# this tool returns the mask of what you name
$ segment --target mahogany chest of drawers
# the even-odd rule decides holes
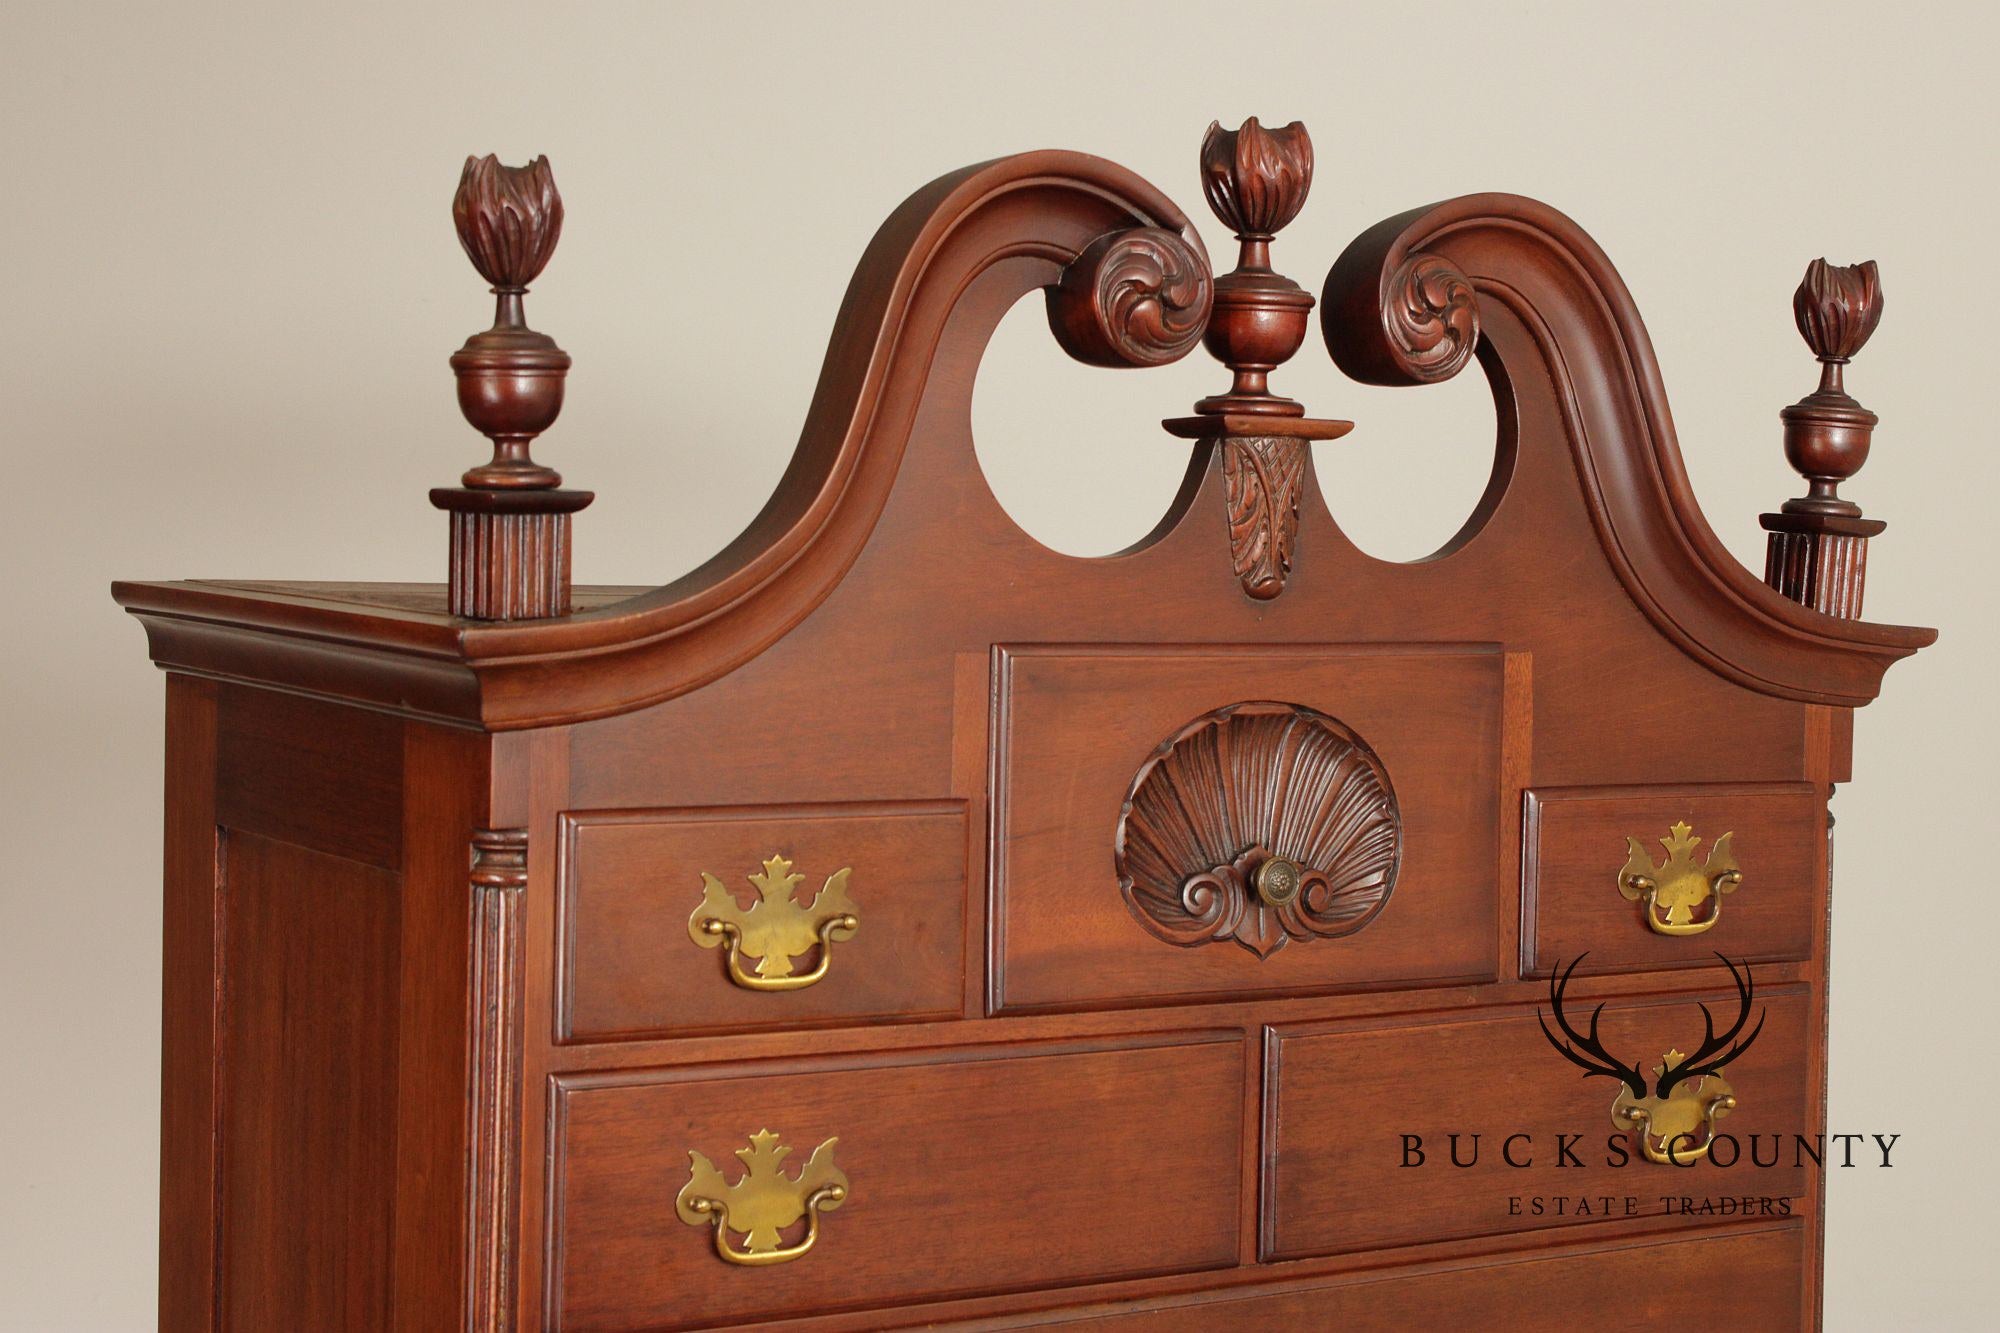
[[[1501,422],[1491,486],[1465,531],[1429,561],[1380,562],[1341,533],[1313,479],[1311,445],[1347,430],[1272,393],[1267,376],[1305,340],[1315,299],[1270,268],[1271,237],[1303,203],[1312,162],[1303,130],[1251,123],[1204,143],[1204,187],[1244,253],[1218,278],[1190,221],[1162,193],[1100,158],[1041,152],[967,168],[918,191],[886,222],[857,270],[792,467],[762,516],[714,562],[658,590],[569,587],[570,521],[589,500],[529,458],[528,441],[553,420],[568,359],[521,314],[561,217],[548,169],[470,162],[457,213],[468,251],[500,295],[500,318],[455,357],[463,405],[496,457],[435,500],[453,516],[448,585],[119,584],[169,676],[161,1308],[164,1328],[687,1329],[792,1321],[803,1327],[1550,1327],[1682,1318],[1777,1330],[1817,1320],[1829,900],[1827,797],[1848,772],[1851,713],[1929,633],[1858,619],[1869,520],[1838,494],[1874,424],[1840,380],[1880,310],[1873,269],[1815,267],[1799,297],[1800,327],[1830,373],[1785,422],[1809,494],[1773,515],[1766,579],[1733,564],[1692,502],[1645,330],[1605,256],[1561,214],[1514,196],[1470,196],[1389,219],[1340,256],[1316,305],[1326,346],[1359,380],[1423,384],[1480,363]],[[984,483],[967,423],[979,353],[1003,312],[1040,288],[1061,345],[1097,365],[1159,365],[1205,341],[1235,382],[1168,427],[1191,452],[1186,486],[1150,539],[1099,560],[1057,555],[1018,531]]]

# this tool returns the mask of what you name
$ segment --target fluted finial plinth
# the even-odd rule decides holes
[[[570,591],[569,516],[595,498],[588,492],[559,490],[561,475],[531,458],[531,445],[559,416],[571,358],[548,336],[526,326],[523,297],[552,256],[561,232],[564,209],[546,158],[538,157],[525,167],[507,167],[491,155],[468,158],[452,206],[461,246],[497,298],[493,327],[472,335],[451,359],[462,413],[492,444],[491,458],[463,474],[461,487],[432,490],[431,502],[453,514],[449,603],[453,614],[496,620],[554,616],[568,611]]]
[[[1822,366],[1816,391],[1781,411],[1786,458],[1807,482],[1807,494],[1785,501],[1778,513],[1762,515],[1761,524],[1768,531],[1766,583],[1787,597],[1828,614],[1858,619],[1861,609],[1868,538],[1885,530],[1884,522],[1862,518],[1860,506],[1839,494],[1840,485],[1859,471],[1867,459],[1877,416],[1846,393],[1844,369],[1871,337],[1881,318],[1882,299],[1876,263],[1835,267],[1822,258],[1812,262],[1793,297],[1794,317],[1801,335]]]

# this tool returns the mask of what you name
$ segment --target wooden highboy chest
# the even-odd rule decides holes
[[[523,313],[562,222],[549,165],[468,161],[454,216],[498,312],[452,359],[463,409],[494,455],[431,498],[450,518],[446,584],[119,583],[168,679],[161,1318],[166,1329],[689,1329],[790,1321],[815,1329],[1087,1323],[1096,1328],[1648,1326],[1670,1318],[1770,1330],[1818,1321],[1831,788],[1849,776],[1851,715],[1932,632],[1860,620],[1865,550],[1883,526],[1842,495],[1876,424],[1843,381],[1882,310],[1875,266],[1812,265],[1795,303],[1821,382],[1783,415],[1783,444],[1807,491],[1771,512],[1764,578],[1736,565],[1693,501],[1647,333],[1611,262],[1572,221],[1536,201],[1487,193],[1408,211],[1361,233],[1313,296],[1273,267],[1273,238],[1305,203],[1313,165],[1306,130],[1249,123],[1203,141],[1201,185],[1241,252],[1219,277],[1192,223],[1162,192],[1102,158],[1042,151],[971,166],[919,189],[885,221],[854,274],[790,470],[756,521],[711,562],[663,588],[571,588],[570,540],[590,493],[566,489],[529,446],[557,418],[569,357]],[[1206,344],[1222,391],[1164,424],[1187,481],[1147,540],[1103,559],[1058,555],[1017,530],[982,478],[968,422],[981,350],[1005,311],[1039,288],[1060,346],[1092,365],[1157,366]],[[1431,559],[1393,564],[1362,554],[1330,517],[1311,459],[1349,429],[1282,396],[1283,365],[1316,329],[1342,370],[1369,384],[1436,383],[1479,363],[1500,423],[1490,486],[1461,533]]]

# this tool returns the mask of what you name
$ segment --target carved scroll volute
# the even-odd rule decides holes
[[[1881,318],[1882,298],[1877,267],[1872,261],[1850,267],[1832,266],[1823,258],[1813,261],[1793,298],[1797,328],[1822,366],[1817,390],[1781,412],[1787,461],[1808,481],[1807,494],[1784,502],[1779,512],[1760,516],[1767,533],[1766,583],[1786,597],[1830,615],[1853,619],[1861,616],[1868,539],[1886,529],[1884,522],[1862,518],[1860,506],[1838,494],[1838,487],[1864,466],[1878,417],[1846,393],[1843,370],[1870,338]]]
[[[462,414],[493,446],[490,460],[463,473],[461,487],[433,489],[431,503],[452,514],[448,598],[451,613],[482,621],[558,617],[570,609],[570,517],[594,499],[590,492],[560,490],[561,475],[531,458],[531,444],[560,414],[571,358],[549,336],[527,327],[522,303],[528,287],[548,263],[561,233],[564,209],[546,158],[538,157],[525,167],[506,167],[491,155],[467,159],[452,207],[461,246],[497,298],[493,327],[471,336],[451,359]]]
[[[1368,243],[1381,230],[1401,227],[1410,214],[1373,228],[1344,252],[1328,276],[1321,308],[1322,332],[1332,358],[1347,375],[1363,383],[1393,385],[1438,383],[1455,377],[1473,358],[1480,336],[1477,296],[1471,280],[1445,257],[1436,253],[1396,251],[1379,269],[1379,281],[1368,271],[1377,261]]]
[[[1162,366],[1184,357],[1200,341],[1212,309],[1214,289],[1207,256],[1186,238],[1161,228],[1142,227],[1108,233],[1090,244],[1065,270],[1059,283],[1048,291],[1047,311],[1051,328],[1063,350],[1082,363],[1110,367]]]

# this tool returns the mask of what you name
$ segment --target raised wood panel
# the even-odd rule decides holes
[[[561,1033],[573,1040],[597,1040],[711,1030],[741,1030],[898,1017],[957,1016],[962,1012],[967,835],[964,807],[952,801],[661,811],[573,812],[563,819]],[[796,896],[807,903],[836,871],[850,868],[847,890],[860,924],[851,938],[834,942],[828,973],[808,988],[764,993],[736,985],[728,975],[725,947],[701,948],[689,937],[689,917],[703,902],[703,872],[713,874],[747,907],[756,897],[746,878],[773,855],[783,855],[804,878]],[[800,972],[817,962],[817,950],[798,956]]]
[[[222,1009],[216,1198],[220,1324],[229,1328],[386,1328],[392,1323],[399,976],[397,876],[380,868],[234,830],[224,832],[221,873]]]
[[[1427,647],[1017,647],[1000,651],[993,787],[993,1008],[1002,1011],[1204,999],[1279,991],[1323,991],[1368,984],[1485,980],[1495,976],[1504,656],[1487,645]],[[1349,937],[1291,941],[1262,959],[1230,940],[1177,946],[1143,929],[1121,894],[1112,854],[1120,812],[1135,775],[1165,739],[1214,709],[1254,699],[1301,705],[1334,718],[1371,746],[1389,776],[1401,816],[1402,864],[1392,892],[1376,917]]]
[[[1806,1259],[1805,1229],[1794,1224],[1776,1229],[1609,1248],[1589,1248],[1513,1260],[1489,1259],[1427,1266],[1417,1271],[1368,1272],[1245,1290],[1226,1291],[1121,1310],[1100,1310],[993,1322],[992,1327],[1082,1326],[1093,1332],[1204,1333],[1214,1329],[1257,1330],[1339,1329],[1343,1333],[1407,1333],[1411,1330],[1482,1329],[1661,1328],[1670,1320],[1687,1326],[1778,1333],[1810,1326],[1798,1303]]]
[[[1608,1077],[1586,1078],[1547,1043],[1534,1007],[1513,1007],[1428,1022],[1272,1029],[1267,1046],[1262,1251],[1267,1258],[1294,1258],[1554,1228],[1572,1228],[1664,1213],[1668,1196],[1789,1199],[1792,1213],[1803,1213],[1812,1181],[1793,1153],[1794,1134],[1814,1132],[1807,1113],[1810,1029],[1806,991],[1795,985],[1755,997],[1769,1012],[1760,1038],[1726,1073],[1741,1103],[1719,1126],[1747,1146],[1733,1167],[1704,1161],[1685,1168],[1652,1163],[1630,1148],[1621,1165],[1609,1112],[1620,1086]],[[1607,1049],[1651,1074],[1669,1047],[1691,1052],[1704,1034],[1697,1001],[1707,1001],[1720,1029],[1737,1013],[1735,995],[1705,994],[1607,1005],[1600,1030]],[[1616,1200],[1610,1215],[1593,1201],[1590,1217],[1535,1214],[1527,1199]],[[1597,1002],[1578,989],[1564,1006],[1582,1025]],[[1760,1135],[1766,1161],[1781,1138],[1775,1166],[1756,1167],[1747,1144]],[[1406,1164],[1404,1135],[1421,1137],[1424,1164]],[[1474,1165],[1454,1166],[1449,1135],[1459,1133],[1460,1159]],[[1505,1161],[1509,1136],[1530,1135],[1512,1146],[1518,1169]],[[1558,1150],[1563,1135],[1570,1135],[1574,1163]]]
[[[1804,782],[1780,784],[1615,787],[1533,790],[1524,799],[1522,967],[1527,975],[1542,976],[1586,953],[1580,973],[1713,965],[1716,951],[1738,961],[1795,960],[1811,957],[1817,930],[1813,907],[1817,882],[1824,873],[1826,792]],[[1721,911],[1710,930],[1686,936],[1661,935],[1647,925],[1645,903],[1628,901],[1618,890],[1617,878],[1628,857],[1627,838],[1635,838],[1655,864],[1668,858],[1660,843],[1676,821],[1685,821],[1701,841],[1692,856],[1704,865],[1722,834],[1732,834],[1732,850],[1744,876],[1742,886],[1720,897]]]
[[[1242,1038],[1231,1033],[1090,1045],[993,1047],[558,1078],[555,1083],[548,1322],[571,1330],[708,1327],[786,1315],[1233,1265],[1238,1257],[1245,1063]],[[851,1181],[848,1201],[825,1216],[816,1249],[796,1261],[760,1269],[732,1266],[715,1255],[711,1230],[678,1220],[674,1196],[689,1179],[689,1151],[701,1151],[736,1178],[735,1149],[766,1127],[797,1148],[793,1170],[822,1139],[838,1137],[834,1160]]]
[[[389,869],[400,866],[403,823],[403,722],[395,717],[265,690],[226,685],[221,691],[215,802],[217,820],[223,825]]]

